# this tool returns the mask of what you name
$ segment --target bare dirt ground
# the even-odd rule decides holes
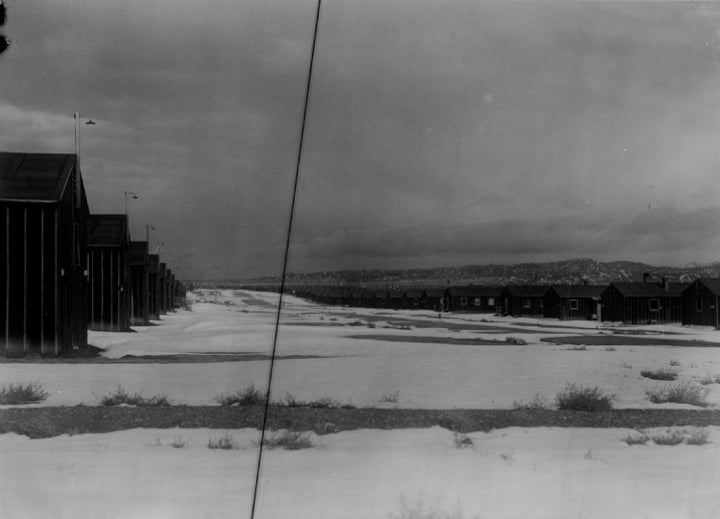
[[[449,430],[466,433],[480,431],[486,432],[511,427],[549,427],[641,429],[648,427],[693,426],[720,426],[720,410],[644,409],[627,409],[604,412],[583,412],[542,409],[528,410],[439,410],[360,408],[353,409],[331,408],[294,408],[271,406],[268,413],[268,428],[272,430],[312,431],[320,435],[360,429],[412,429],[439,426]],[[202,428],[223,429],[260,428],[263,421],[263,407],[196,406],[140,407],[114,407],[74,406],[0,409],[0,433],[14,432],[33,438],[43,438],[69,434],[104,433],[138,428],[159,429],[171,428],[190,429]]]

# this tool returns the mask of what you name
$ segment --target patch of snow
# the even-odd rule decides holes
[[[465,517],[573,519],[579,517],[674,518],[715,518],[720,505],[716,474],[720,465],[720,429],[708,428],[710,444],[696,446],[627,445],[622,439],[637,432],[621,429],[512,428],[466,435],[474,445],[457,449],[451,431],[437,427],[417,430],[360,430],[322,436],[310,435],[315,447],[301,451],[264,450],[256,517],[279,519],[294,517],[345,519],[390,518],[405,506],[448,511],[461,510]],[[106,434],[67,436],[33,441],[10,433],[0,436],[4,477],[0,490],[0,516],[18,519],[43,517],[127,519],[132,518],[220,518],[249,516],[257,459],[257,430],[162,429],[125,431]],[[208,441],[229,435],[240,448],[235,450],[208,450]],[[665,430],[645,430],[650,437]]]

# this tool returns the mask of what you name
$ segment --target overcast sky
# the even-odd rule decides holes
[[[446,0],[323,0],[289,265],[293,272],[356,268],[408,268],[505,262],[510,263],[587,257],[671,265],[720,260],[720,5],[684,2],[489,2]],[[10,18],[2,32],[14,42],[0,58],[0,150],[73,153],[74,111],[80,112],[98,123],[82,127],[82,169],[92,213],[125,212],[125,190],[139,194],[129,205],[133,239],[145,239],[145,224],[153,225],[151,244],[162,241],[161,255],[185,278],[202,279],[278,275],[282,265],[315,14],[315,0],[198,1],[174,0],[8,0]]]

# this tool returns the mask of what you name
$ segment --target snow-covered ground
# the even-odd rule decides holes
[[[302,401],[328,397],[362,406],[377,405],[383,395],[398,393],[398,407],[431,408],[511,408],[515,402],[532,400],[539,393],[550,403],[567,382],[597,387],[616,396],[615,407],[657,407],[646,399],[645,390],[668,384],[641,377],[641,370],[674,369],[679,373],[678,383],[720,374],[720,348],[656,346],[588,346],[585,351],[539,342],[542,336],[610,333],[609,329],[588,321],[520,320],[489,315],[445,315],[439,320],[436,313],[323,307],[292,297],[285,297],[276,354],[311,356],[307,358],[284,359],[276,362],[272,398],[281,399],[289,392]],[[119,385],[131,392],[142,391],[145,396],[164,394],[175,404],[208,405],[220,394],[250,386],[265,389],[269,365],[267,359],[237,362],[108,364],[0,364],[0,381],[18,383],[41,381],[51,396],[42,405],[96,405],[100,396],[113,392]],[[223,291],[217,296],[197,295],[192,312],[182,311],[164,316],[156,326],[138,327],[136,333],[90,332],[90,343],[107,349],[104,356],[232,353],[271,354],[274,334],[277,294]],[[720,340],[720,332],[706,328],[644,326],[631,328],[646,337]],[[503,341],[508,337],[522,338],[528,345],[458,345],[439,342],[447,337],[455,339],[478,338]],[[375,339],[376,335],[438,338],[438,342],[393,342]],[[720,405],[720,384],[709,385],[708,401]],[[448,331],[448,326],[478,324],[487,329]]]
[[[720,507],[720,428],[711,427],[706,445],[628,445],[622,440],[633,431],[616,429],[513,428],[469,435],[475,447],[456,449],[452,433],[443,429],[344,432],[313,438],[316,447],[299,451],[265,450],[256,518],[388,518],[392,517],[569,518],[715,518]],[[615,407],[661,407],[646,400],[645,389],[670,384],[642,378],[641,369],[674,368],[682,381],[720,374],[720,348],[622,345],[589,347],[582,351],[540,342],[540,338],[560,333],[565,335],[610,333],[610,327],[591,322],[501,318],[487,315],[443,315],[421,312],[321,307],[289,296],[284,300],[277,354],[309,356],[277,361],[272,394],[278,400],[288,392],[302,400],[328,397],[362,406],[378,404],[383,394],[399,394],[398,407],[447,408],[511,408],[514,401],[530,401],[539,393],[550,403],[567,381],[598,388],[616,395]],[[129,431],[34,440],[12,434],[0,434],[0,518],[205,518],[249,517],[257,454],[257,430],[224,431],[167,429]],[[196,405],[212,404],[216,395],[251,385],[264,389],[269,362],[263,360],[231,362],[191,363],[0,364],[0,383],[40,381],[51,396],[40,405],[97,404],[97,398],[121,385],[128,391],[167,395],[173,403]],[[238,353],[270,354],[273,342],[277,294],[223,291],[218,294],[196,294],[192,312],[171,313],[154,326],[137,328],[137,333],[90,333],[90,343],[107,349],[105,356]],[[720,333],[711,329],[670,326],[623,327],[641,336],[720,341]],[[442,343],[445,338],[505,340],[508,336],[525,339],[527,345],[457,345]],[[231,434],[240,448],[228,451],[207,449],[208,440]],[[376,339],[375,335],[436,338],[438,342],[391,342]],[[720,405],[720,384],[713,384],[707,401]],[[448,331],[448,325],[484,325],[483,330]]]
[[[299,451],[265,450],[255,517],[266,519],[305,518],[357,519],[473,517],[497,519],[536,518],[559,519],[593,518],[714,519],[720,509],[718,482],[720,429],[712,427],[709,445],[695,446],[628,445],[621,440],[633,431],[613,429],[512,428],[468,435],[475,445],[458,450],[449,431],[436,427],[422,430],[362,430],[312,438],[316,447]],[[11,434],[1,436],[0,516],[17,519],[55,518],[63,519],[249,518],[257,455],[257,430],[138,430],[35,440]],[[209,450],[207,441],[228,435],[241,447],[236,450]],[[438,515],[408,514],[423,508]]]

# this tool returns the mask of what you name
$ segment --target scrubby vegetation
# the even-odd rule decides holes
[[[709,434],[707,430],[702,428],[695,428],[686,433],[685,439],[685,443],[692,445],[703,445],[709,442]]]
[[[659,434],[652,437],[653,442],[658,445],[671,446],[678,445],[684,441],[684,433],[677,431],[668,431],[668,432]]]
[[[667,403],[678,403],[706,407],[709,405],[706,400],[710,389],[692,382],[683,382],[670,387],[654,388],[646,391],[646,395],[649,401],[656,404]]]
[[[667,446],[674,446],[684,443],[690,445],[703,445],[708,443],[709,434],[707,430],[703,428],[690,428],[692,429],[672,430],[669,429],[664,432],[657,433],[650,438],[646,433],[641,431],[629,435],[622,439],[629,445],[638,445],[636,444],[646,445],[651,438],[656,445]]]
[[[464,519],[464,514],[458,506],[453,512],[440,510],[438,506],[432,507],[428,507],[421,501],[411,505],[402,499],[398,512],[389,515],[389,519]],[[471,519],[475,519],[478,517],[474,515]]]
[[[718,384],[720,384],[720,373],[714,375],[708,374],[699,379],[699,383],[703,385]]]
[[[509,335],[506,339],[507,344],[520,345],[527,345],[527,341],[521,338],[510,336]]]
[[[556,395],[555,402],[559,410],[586,411],[594,412],[603,411],[608,411],[612,409],[612,402],[616,396],[603,393],[598,387],[590,388],[582,387],[572,383],[568,383],[564,389]]]
[[[214,449],[229,450],[238,449],[239,446],[234,438],[230,434],[226,434],[219,438],[210,438],[207,445],[209,449]]]
[[[338,401],[330,397],[325,397],[315,400],[306,401],[297,399],[294,395],[287,392],[284,398],[272,404],[279,407],[301,408],[305,407],[319,409],[333,409],[337,408],[348,409],[353,409],[357,407],[350,403],[342,404]]]
[[[470,447],[470,448],[474,448],[474,442],[467,434],[456,431],[453,431],[453,439],[455,447],[459,449]]]
[[[655,380],[672,381],[676,379],[678,375],[677,371],[670,369],[663,368],[656,370],[641,370],[641,376]]]
[[[513,408],[517,410],[528,411],[538,410],[542,410],[547,408],[547,404],[546,400],[540,393],[536,393],[533,399],[527,403],[521,400],[513,402]]]
[[[141,392],[132,394],[128,393],[120,384],[115,392],[104,396],[100,397],[100,405],[108,407],[110,406],[127,405],[141,407],[159,407],[170,406],[171,404],[166,395],[159,395],[147,398],[142,396]]]
[[[183,448],[187,445],[187,441],[183,438],[180,436],[178,436],[174,438],[170,444],[173,448]]]
[[[235,392],[236,393],[222,394],[216,396],[214,400],[221,405],[226,406],[250,406],[265,405],[265,395],[255,388],[254,384]]]
[[[397,404],[399,401],[399,391],[394,391],[396,392],[387,392],[382,394],[379,400],[379,403],[388,403]]]
[[[44,400],[49,396],[48,392],[44,391],[40,383],[16,384],[4,384],[0,390],[0,405],[17,405],[40,402]]]
[[[264,437],[263,445],[269,449],[301,450],[313,447],[314,445],[311,438],[308,433],[287,430]]]
[[[645,445],[649,441],[649,437],[643,432],[639,431],[632,434],[630,434],[622,440],[629,445]]]

